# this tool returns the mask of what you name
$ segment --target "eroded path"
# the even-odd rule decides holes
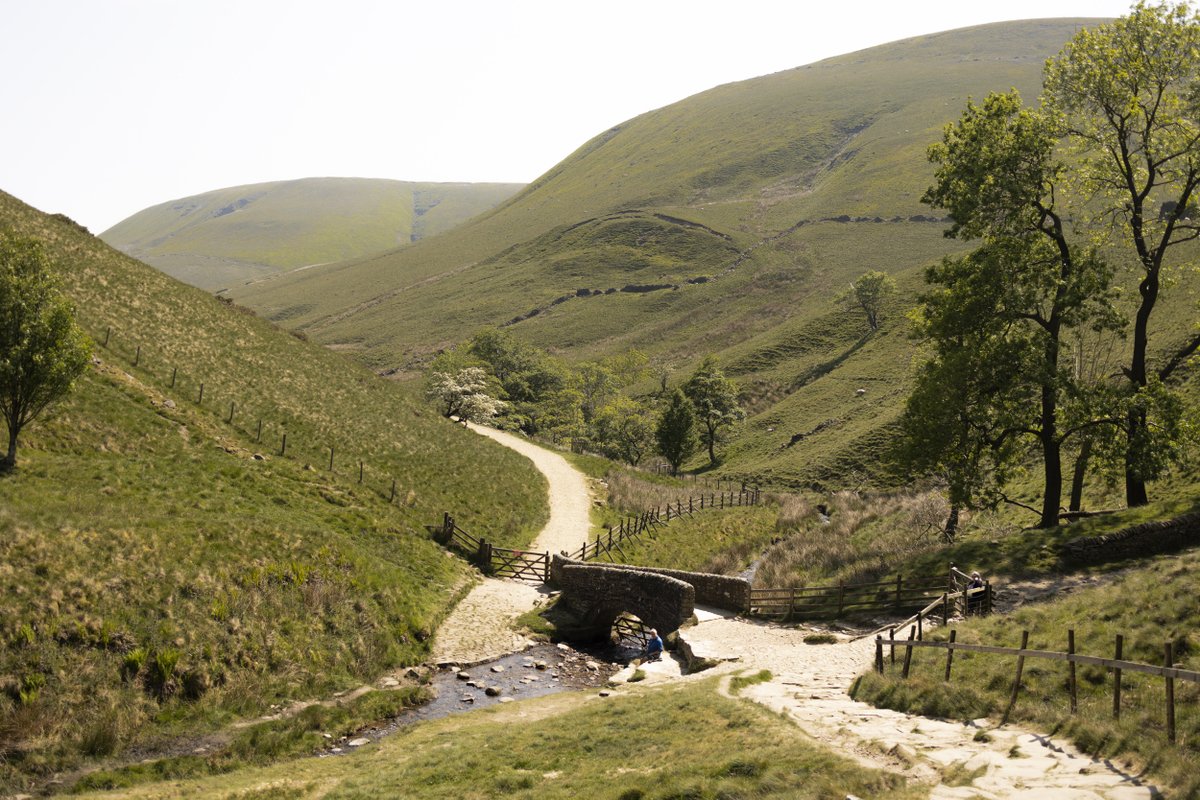
[[[472,664],[499,657],[523,648],[530,642],[515,630],[514,620],[534,607],[545,597],[541,589],[514,581],[484,578],[456,607],[439,628],[434,641],[432,655],[435,663]],[[584,476],[561,456],[514,435],[481,426],[470,425],[473,431],[493,439],[527,457],[547,479],[550,515],[547,523],[530,546],[530,550],[555,553],[576,550],[588,539],[591,499]]]
[[[772,681],[744,688],[740,694],[790,718],[809,735],[833,749],[868,766],[904,773],[914,780],[931,786],[930,797],[939,800],[961,798],[1062,798],[1072,800],[1145,800],[1158,796],[1155,790],[1106,762],[1096,761],[1063,742],[1010,725],[999,729],[987,719],[966,724],[911,715],[875,707],[852,700],[845,692],[856,676],[871,669],[875,643],[870,639],[811,646],[802,640],[810,631],[760,621],[703,615],[700,624],[680,632],[697,655],[723,662],[720,672],[771,670]],[[678,664],[666,661],[643,668],[654,678],[681,678]]]

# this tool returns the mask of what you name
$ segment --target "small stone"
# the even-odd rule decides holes
[[[335,747],[331,748],[330,752],[335,753],[339,753],[343,752],[343,749],[339,747]]]
[[[322,736],[326,739],[332,739],[332,735],[328,733],[323,733]]]
[[[606,690],[602,690],[597,694],[601,697],[607,697],[612,693]]]
[[[598,663],[588,660],[585,665],[586,669],[593,672],[599,671],[600,668]]]
[[[496,673],[500,673],[504,672],[504,667],[500,665],[493,665],[490,669],[491,672]]]
[[[484,693],[488,696],[495,697],[501,695],[502,691],[499,686],[487,686]]]
[[[475,702],[475,698],[470,696],[463,696],[460,701],[466,703],[471,703]]]
[[[349,747],[360,747],[366,745],[370,743],[370,739],[366,738],[357,738],[348,742]]]
[[[503,703],[508,703],[515,702],[514,698],[505,696],[506,697],[500,697],[498,702]]]
[[[380,683],[381,687],[386,688],[394,688],[399,686],[400,682],[396,679],[391,677],[388,677],[383,679]]]
[[[469,673],[465,671],[460,671],[456,673],[457,679],[465,681],[469,681],[471,677]]]
[[[546,662],[541,660],[535,662],[535,669],[542,671],[547,670],[548,666]]]
[[[570,649],[568,645],[560,642],[556,644],[557,649],[564,651],[568,651]]]
[[[410,667],[405,673],[405,677],[412,679],[419,679],[421,676],[421,672],[415,668]]]
[[[172,409],[176,408],[176,404],[172,399],[167,399],[163,402],[163,406],[168,409]]]

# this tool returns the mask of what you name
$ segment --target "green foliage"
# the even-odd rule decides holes
[[[752,685],[769,682],[773,677],[772,671],[763,669],[752,675],[735,675],[730,678],[729,687],[730,694],[738,695],[742,689]]]
[[[670,464],[673,474],[678,474],[680,466],[695,452],[697,441],[695,432],[696,416],[691,404],[681,390],[675,390],[659,418],[655,431],[655,435],[659,451]]]
[[[930,147],[929,159],[938,165],[934,183],[922,199],[949,212],[954,223],[947,235],[982,242],[968,257],[948,258],[925,273],[932,290],[921,296],[922,308],[914,317],[918,333],[932,343],[933,359],[921,372],[907,408],[905,453],[909,464],[944,474],[950,486],[953,504],[973,505],[989,482],[998,493],[1014,460],[1025,455],[1016,442],[1027,437],[1037,444],[1044,471],[1040,528],[1057,524],[1062,487],[1061,447],[1077,429],[1065,424],[1063,404],[1084,394],[1082,385],[1072,380],[1064,338],[1072,328],[1114,329],[1118,323],[1110,288],[1111,270],[1092,248],[1073,242],[1058,204],[1065,167],[1054,155],[1058,130],[1053,116],[1023,107],[1017,92],[989,95],[981,107],[969,102],[959,122],[946,128],[942,142]],[[1099,418],[1080,420],[1080,427],[1112,426],[1111,414],[1101,409]]]
[[[887,273],[876,270],[872,270],[865,273],[855,280],[843,296],[843,302],[862,311],[866,316],[869,329],[873,331],[878,330],[883,307],[888,299],[896,291],[896,282]]]
[[[0,474],[15,469],[18,439],[23,428],[69,391],[75,380],[86,368],[90,354],[90,342],[74,321],[72,311],[50,271],[49,262],[40,243],[32,238],[0,232],[0,414],[6,423],[8,438],[6,454],[0,460]]]
[[[1200,235],[1196,221],[1183,218],[1200,187],[1200,17],[1187,3],[1151,5],[1142,2],[1115,22],[1079,31],[1058,56],[1047,63],[1045,79],[1046,108],[1061,119],[1076,168],[1073,172],[1073,191],[1088,201],[1076,213],[1107,234],[1107,242],[1137,282],[1136,305],[1127,361],[1122,370],[1131,396],[1148,388],[1153,380],[1167,381],[1200,345],[1194,310],[1188,327],[1193,330],[1184,342],[1162,347],[1162,331],[1154,332],[1155,345],[1151,346],[1151,318],[1167,285],[1164,272],[1180,262],[1179,247]],[[1124,424],[1126,437],[1125,472],[1126,503],[1131,506],[1148,503],[1146,482],[1160,476],[1168,459],[1160,458],[1151,431],[1160,423],[1143,403],[1134,402],[1126,409]]]
[[[603,454],[611,458],[620,460],[632,466],[638,465],[654,445],[654,421],[650,410],[644,405],[625,396],[618,396],[599,409],[593,420],[593,440]]]
[[[740,420],[745,416],[740,406],[737,386],[717,367],[715,358],[711,355],[706,357],[682,388],[694,409],[697,422],[700,427],[700,440],[706,446],[711,464],[716,465],[715,447],[723,430]],[[668,455],[668,460],[675,464]]]

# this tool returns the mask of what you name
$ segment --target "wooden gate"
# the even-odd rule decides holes
[[[498,577],[505,577],[532,583],[542,584],[549,581],[550,557],[548,552],[527,552],[495,547],[490,547],[490,573]]]

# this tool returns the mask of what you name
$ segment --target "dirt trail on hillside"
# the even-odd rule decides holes
[[[431,654],[435,663],[472,664],[499,657],[524,648],[530,641],[515,630],[514,622],[517,617],[537,606],[545,597],[542,589],[510,580],[484,578],[456,607],[438,629]],[[473,431],[493,439],[527,457],[548,480],[549,520],[530,546],[530,551],[555,553],[576,550],[586,541],[590,527],[589,514],[591,499],[584,476],[570,465],[563,457],[517,436],[481,426],[471,425]]]

